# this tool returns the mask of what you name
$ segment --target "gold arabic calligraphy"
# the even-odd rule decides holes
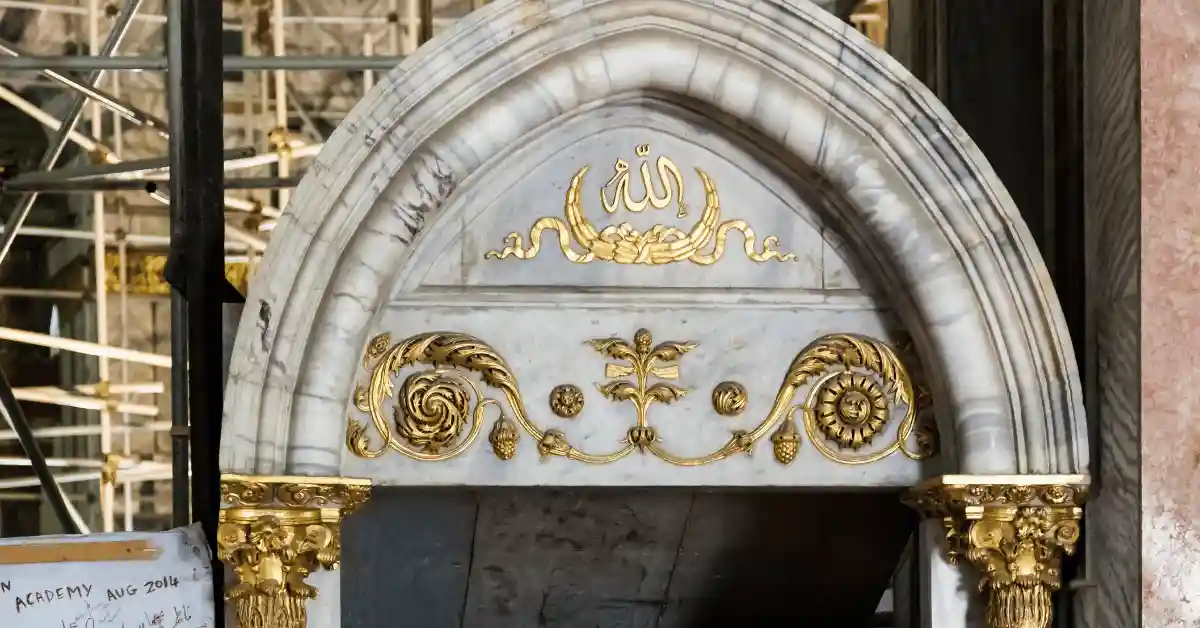
[[[530,231],[529,246],[525,247],[520,233],[512,232],[506,237],[504,250],[486,252],[486,259],[532,259],[539,253],[542,232],[549,230],[557,234],[560,251],[571,262],[583,264],[598,260],[626,264],[658,265],[686,261],[702,265],[711,265],[723,256],[728,232],[733,229],[743,233],[745,254],[755,262],[796,260],[795,254],[779,252],[777,236],[766,236],[759,249],[753,229],[743,220],[720,221],[720,203],[715,184],[703,170],[696,168],[705,191],[705,208],[700,218],[687,233],[677,227],[659,224],[642,233],[626,221],[597,231],[584,215],[580,198],[583,179],[590,167],[585,165],[576,172],[568,189],[564,205],[564,217],[543,217],[535,222]],[[661,196],[652,181],[649,165],[643,161],[640,170],[647,194],[641,201],[634,201],[629,194],[630,166],[623,160],[616,160],[613,177],[599,190],[606,212],[615,213],[620,200],[630,212],[641,213],[648,205],[661,210],[671,203],[673,190],[677,192],[677,217],[685,217],[688,213],[683,197],[682,175],[670,158],[660,156],[655,164],[663,192]],[[643,144],[636,147],[637,156],[648,156],[650,145]],[[606,190],[615,184],[616,188],[610,202]],[[576,251],[573,244],[584,251]]]
[[[656,209],[663,209],[669,205],[672,199],[673,192],[678,191],[677,212],[676,217],[683,218],[687,216],[687,209],[684,199],[682,176],[677,166],[667,156],[659,156],[656,162],[656,170],[665,192],[660,196],[651,178],[651,171],[648,162],[643,162],[640,167],[640,173],[646,194],[642,200],[634,201],[630,195],[630,172],[628,162],[619,158],[614,165],[614,174],[600,190],[600,194],[605,210],[610,214],[617,211],[619,200],[623,199],[625,207],[630,212],[641,213],[648,204]],[[648,155],[650,148],[646,143],[636,147],[636,153],[640,158]],[[607,197],[606,190],[616,184],[611,202]],[[674,190],[669,184],[672,179],[675,184]]]

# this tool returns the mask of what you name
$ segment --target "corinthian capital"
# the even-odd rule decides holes
[[[340,560],[340,520],[366,501],[370,494],[370,480],[276,476],[267,477],[224,475],[221,482],[223,500],[227,507],[220,512],[217,543],[219,558],[233,570],[237,581],[226,589],[226,599],[233,604],[238,625],[243,628],[305,628],[307,624],[306,602],[318,595],[317,589],[305,582],[309,574],[320,569],[336,569]]]
[[[1048,476],[944,476],[919,485],[907,494],[905,501],[928,517],[940,518],[946,532],[946,550],[952,564],[965,558],[980,571],[979,591],[987,593],[987,623],[990,628],[1049,628],[1053,617],[1052,594],[1062,587],[1061,562],[1064,554],[1072,554],[1080,534],[1081,506],[1087,496],[1088,478],[1080,475]]]

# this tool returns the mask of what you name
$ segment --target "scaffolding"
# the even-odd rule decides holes
[[[0,466],[34,467],[35,476],[0,478],[0,503],[38,499],[27,489],[38,485],[66,531],[133,530],[143,483],[172,480],[174,522],[189,522],[189,474],[215,473],[215,450],[204,469],[188,467],[189,412],[194,439],[200,414],[219,422],[219,410],[187,393],[200,385],[213,386],[212,353],[187,355],[199,336],[211,341],[214,327],[186,324],[198,301],[219,302],[219,297],[191,266],[223,263],[227,280],[244,292],[298,181],[336,122],[387,72],[440,29],[482,4],[479,0],[436,4],[431,0],[364,0],[333,3],[314,0],[241,0],[215,8],[206,0],[0,0],[0,15],[23,11],[29,36],[20,42],[0,41],[0,98],[50,133],[49,147],[32,172],[3,172],[2,192],[17,201],[0,235],[0,264],[4,264],[17,238],[44,238],[90,244],[88,281],[77,286],[0,286],[0,299],[39,299],[88,305],[87,321],[71,327],[74,336],[0,325],[0,344],[17,343],[86,357],[86,368],[65,369],[59,386],[11,387],[0,372],[0,409],[10,429],[0,431],[0,441],[20,440],[28,457],[0,456]],[[211,189],[183,180],[211,165],[219,151],[215,202],[225,208],[216,232],[223,246],[210,257],[205,251],[208,223],[198,222],[187,204],[203,204]],[[75,228],[27,223],[40,198],[67,194],[82,218]],[[162,305],[170,299],[170,355],[135,332],[148,316],[146,303]],[[179,93],[206,81],[219,82],[224,96],[217,125],[209,117],[202,138],[188,133],[215,111],[209,96]],[[62,407],[61,424],[32,427],[20,409],[27,402]],[[168,283],[162,273],[169,258],[190,246],[186,277]],[[71,105],[64,113],[28,95],[30,85],[66,96]],[[196,61],[202,49],[213,52],[219,44],[223,66]],[[87,54],[72,56],[62,43],[71,40],[85,45]],[[97,496],[98,512],[80,515],[89,494]],[[63,163],[69,145],[84,158],[82,163]],[[173,439],[169,455],[154,444],[164,433]],[[88,439],[83,451],[62,445],[68,439]],[[189,303],[170,285],[182,282],[192,299]]]

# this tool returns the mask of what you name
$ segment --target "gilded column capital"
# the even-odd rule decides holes
[[[1061,562],[1063,554],[1072,555],[1080,535],[1081,507],[1087,496],[1089,479],[1083,475],[1027,475],[981,476],[949,475],[927,481],[910,490],[904,501],[927,517],[940,519],[945,529],[949,561],[955,564],[964,557],[981,572],[979,590],[988,596],[987,622],[988,628],[1049,628],[1053,617],[1052,594],[1062,587]]]
[[[337,569],[340,559],[340,520],[370,499],[371,481],[362,479],[291,476],[256,476],[222,475],[221,492],[225,508],[220,512],[217,541],[219,558],[233,570],[237,581],[227,587],[225,598],[233,604],[238,624],[242,628],[305,628],[307,623],[306,601],[317,597],[318,590],[305,582],[309,574],[320,569]]]

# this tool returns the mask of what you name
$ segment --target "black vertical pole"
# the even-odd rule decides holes
[[[215,560],[217,515],[220,505],[218,457],[223,393],[222,366],[222,299],[224,284],[223,160],[222,89],[223,64],[221,3],[210,0],[168,0],[168,93],[170,113],[171,202],[175,221],[172,237],[183,237],[183,247],[175,246],[183,263],[183,286],[186,302],[187,364],[174,364],[173,369],[187,369],[187,396],[190,424],[192,489],[191,494],[192,519],[201,523]],[[215,591],[222,591],[223,567],[214,563]],[[217,626],[222,626],[224,613],[221,595],[217,595]]]

